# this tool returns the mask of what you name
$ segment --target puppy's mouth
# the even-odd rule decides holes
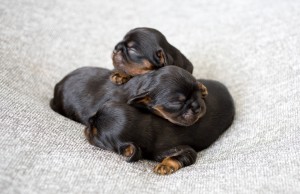
[[[200,110],[196,113],[195,113],[190,109],[188,110],[179,117],[182,117],[182,119],[179,119],[182,126],[189,126],[195,124],[199,119],[205,115],[206,111],[206,107],[205,103],[198,109]],[[178,125],[180,125],[179,123]]]
[[[124,54],[120,51],[113,51],[112,56],[113,63],[114,67],[118,69],[120,68],[120,69],[124,68],[125,64],[127,63],[125,59],[125,56],[122,55]]]
[[[144,74],[154,69],[154,65],[149,62],[148,60],[144,59],[140,62],[136,62],[129,60],[129,59],[124,52],[120,51],[113,51],[112,56],[113,66],[114,64],[115,69],[119,71],[128,75],[133,76]]]
[[[198,111],[196,113],[190,109],[189,109],[183,113],[178,116],[179,115],[174,115],[174,113],[170,113],[164,110],[165,109],[161,106],[156,106],[152,109],[154,109],[154,113],[160,116],[177,125],[184,126],[190,126],[196,123],[199,119],[205,115],[206,111],[206,107],[205,103],[203,99],[201,99],[200,103],[200,107]]]

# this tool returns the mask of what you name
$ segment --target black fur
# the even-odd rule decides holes
[[[122,40],[116,45],[112,55],[113,64],[115,68],[114,73],[112,78],[111,78],[114,83],[121,84],[125,83],[129,78],[130,76],[134,76],[145,73],[151,70],[157,69],[162,67],[172,65],[180,67],[192,73],[193,69],[193,65],[179,50],[170,44],[162,33],[155,29],[149,28],[136,28],[129,31]]]
[[[197,80],[207,87],[209,94],[204,100],[206,105],[206,113],[194,124],[190,126],[184,127],[171,123],[157,116],[135,108],[125,103],[130,98],[144,92],[149,93],[152,98],[159,94],[164,89],[173,93],[168,93],[169,96],[176,95],[175,88],[184,86],[185,90],[193,88],[196,83],[179,68],[170,66],[151,73],[136,77],[123,86],[117,86],[107,81],[110,71],[98,68],[82,68],[73,72],[56,85],[54,98],[51,106],[54,110],[67,117],[80,122],[86,125],[85,133],[89,142],[95,146],[121,154],[125,146],[132,145],[134,148],[133,154],[127,161],[136,161],[142,158],[154,160],[159,162],[168,157],[180,163],[181,167],[187,166],[193,164],[196,159],[196,152],[200,151],[206,148],[216,141],[221,134],[232,124],[235,112],[234,105],[232,98],[226,87],[222,84],[216,81],[208,80]],[[170,83],[168,77],[163,77],[164,73],[170,73],[179,80],[175,83]],[[185,76],[172,72],[173,69],[185,75]],[[170,99],[158,99],[164,101],[169,104]],[[153,90],[147,90],[148,87],[153,88]]]
[[[205,100],[207,108],[206,114],[194,124],[192,126],[182,127],[171,123],[154,115],[146,113],[123,103],[115,102],[109,102],[104,104],[102,108],[98,110],[97,115],[91,126],[97,128],[98,133],[96,136],[90,137],[90,141],[94,142],[94,145],[106,149],[113,151],[119,149],[121,144],[134,142],[139,152],[134,153],[139,156],[134,159],[139,159],[144,158],[154,160],[160,162],[167,157],[171,157],[181,163],[182,167],[190,165],[194,163],[196,159],[196,152],[200,151],[208,147],[219,138],[220,135],[232,124],[235,112],[234,105],[232,98],[225,86],[218,82],[210,80],[199,80],[207,86],[210,94]],[[85,130],[91,130],[90,127]]]
[[[186,126],[193,124],[205,113],[205,104],[201,96],[201,92],[199,88],[197,80],[188,72],[176,66],[167,66],[157,70],[132,78],[128,83],[118,86],[110,82],[108,78],[111,73],[109,70],[95,67],[86,67],[80,68],[72,72],[55,86],[54,97],[51,105],[52,109],[61,114],[76,121],[80,122],[86,125],[88,124],[88,119],[98,111],[106,101],[111,101],[128,103],[134,106],[144,108],[176,124]]]

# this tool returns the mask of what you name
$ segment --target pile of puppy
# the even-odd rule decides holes
[[[192,75],[193,67],[190,61],[177,49],[168,43],[164,35],[155,29],[147,28],[137,28],[128,32],[122,41],[116,45],[112,55],[113,64],[115,68],[113,71],[96,67],[82,67],[72,72],[55,85],[54,96],[50,104],[53,110],[66,117],[86,125],[84,132],[89,143],[100,148],[118,153],[126,157],[128,162],[144,159],[154,160],[160,163],[154,169],[155,173],[163,175],[173,173],[181,168],[195,163],[198,152],[208,147],[232,124],[235,112],[233,100],[226,87],[217,81],[207,80],[196,80]]]

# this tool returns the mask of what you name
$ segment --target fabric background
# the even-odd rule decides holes
[[[300,193],[300,133],[299,129],[300,101],[300,1],[258,0],[232,0],[228,1],[216,0],[190,1],[170,0],[166,1],[152,0],[133,0],[129,1],[115,0],[85,0],[44,1],[32,0],[1,0],[0,9],[0,193],[191,193]],[[112,68],[111,53],[114,46],[130,29],[143,26],[152,27],[161,31],[171,43],[183,52],[194,65],[194,77],[219,80],[227,85],[235,101],[236,107],[236,117],[233,125],[219,140],[208,149],[199,153],[195,164],[185,168],[170,176],[158,176],[151,171],[157,163],[144,160],[136,163],[126,163],[123,157],[91,146],[86,141],[83,134],[84,126],[58,115],[49,108],[49,101],[52,97],[54,85],[69,72],[81,66],[95,66]]]

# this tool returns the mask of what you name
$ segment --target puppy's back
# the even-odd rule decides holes
[[[206,106],[206,112],[204,116],[196,123],[192,126],[190,126],[191,131],[190,135],[194,134],[193,138],[194,143],[194,148],[198,151],[206,148],[218,139],[220,135],[226,131],[229,128],[233,121],[235,113],[234,101],[226,86],[221,83],[217,81],[211,80],[198,80],[206,86],[208,91],[208,95],[205,100]]]
[[[54,98],[50,102],[50,107],[55,111],[62,115],[67,117],[73,120],[86,124],[87,119],[95,110],[92,105],[94,104],[94,99],[99,95],[99,91],[102,91],[101,88],[107,86],[104,84],[110,83],[108,79],[110,72],[109,70],[103,68],[91,67],[83,67],[73,71],[66,76],[58,83],[56,85],[54,89]]]

